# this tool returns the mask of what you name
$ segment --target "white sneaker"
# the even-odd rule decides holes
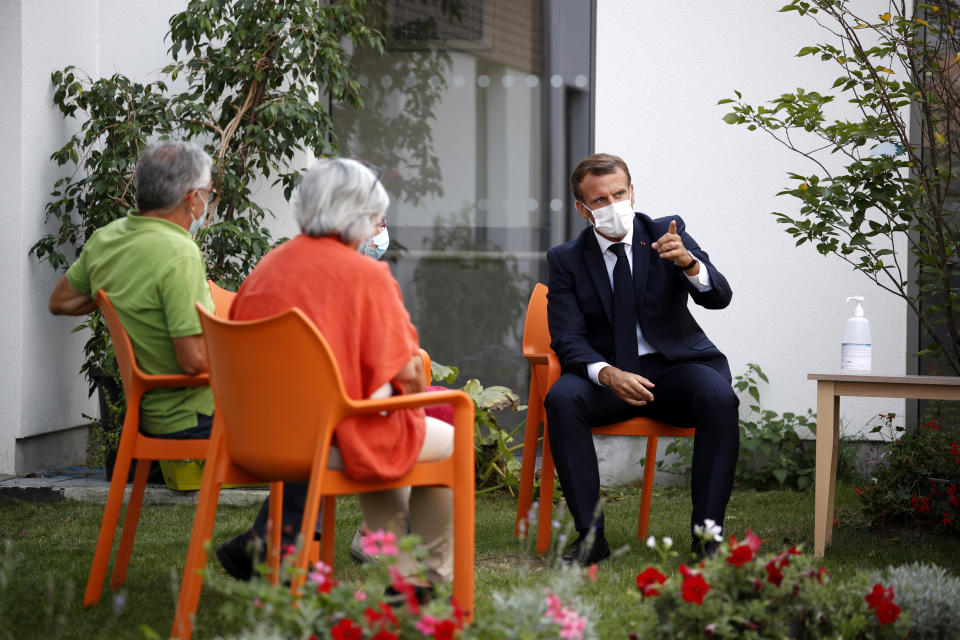
[[[352,558],[357,562],[361,564],[366,564],[372,562],[372,557],[364,553],[363,536],[359,527],[354,536],[350,546],[350,553]]]

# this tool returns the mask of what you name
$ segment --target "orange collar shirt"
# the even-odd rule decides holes
[[[399,373],[418,349],[418,334],[403,303],[400,287],[386,265],[358,253],[334,237],[311,237],[301,234],[271,251],[259,262],[240,288],[231,308],[230,317],[235,320],[250,320],[271,316],[294,307],[304,312],[328,342],[336,359],[346,392],[353,399],[367,398]],[[422,408],[348,418],[336,427],[334,442],[341,451],[346,475],[359,481],[389,481],[400,477],[411,470],[415,464],[424,440],[425,422]],[[323,402],[322,391],[318,389],[317,402]]]

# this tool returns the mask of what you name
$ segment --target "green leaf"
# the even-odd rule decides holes
[[[723,116],[722,120],[728,124],[737,124],[740,120],[740,116],[735,113],[731,112]]]

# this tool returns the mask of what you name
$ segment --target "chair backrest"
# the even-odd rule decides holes
[[[537,283],[534,288],[529,301],[526,313],[522,345],[524,354],[532,353],[541,354],[551,353],[550,344],[551,339],[549,331],[547,316],[547,296],[548,290],[547,286],[541,283]]]
[[[212,315],[197,304],[207,346],[211,384],[215,398],[217,415],[225,423],[224,438],[229,457],[234,464],[264,478],[289,481],[305,481],[309,476],[312,462],[320,444],[327,447],[334,428],[345,414],[347,399],[334,357],[324,338],[300,310],[292,309],[271,317],[252,321],[231,321]]]
[[[123,386],[127,399],[131,397],[133,374],[136,362],[131,341],[119,318],[115,308],[104,290],[100,288],[96,295],[96,301],[107,326],[114,349]]]
[[[214,312],[216,316],[223,318],[228,318],[231,305],[236,296],[236,292],[230,291],[221,287],[211,280],[208,280],[208,286],[210,290],[214,305]]]
[[[424,370],[425,382],[426,386],[430,386],[432,382],[431,367],[431,360],[429,354],[425,350],[421,348],[419,352]]]

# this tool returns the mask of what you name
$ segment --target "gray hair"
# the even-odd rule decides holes
[[[165,141],[153,145],[141,156],[136,167],[136,190],[137,204],[140,211],[165,211],[175,208],[191,190],[204,187],[210,180],[212,164],[212,159],[200,146],[192,142]]]
[[[302,232],[311,237],[335,235],[348,244],[365,241],[376,233],[376,222],[385,215],[389,204],[389,196],[373,172],[361,163],[351,159],[336,158],[332,159],[318,159],[315,165],[305,172],[292,200],[293,211]]]

